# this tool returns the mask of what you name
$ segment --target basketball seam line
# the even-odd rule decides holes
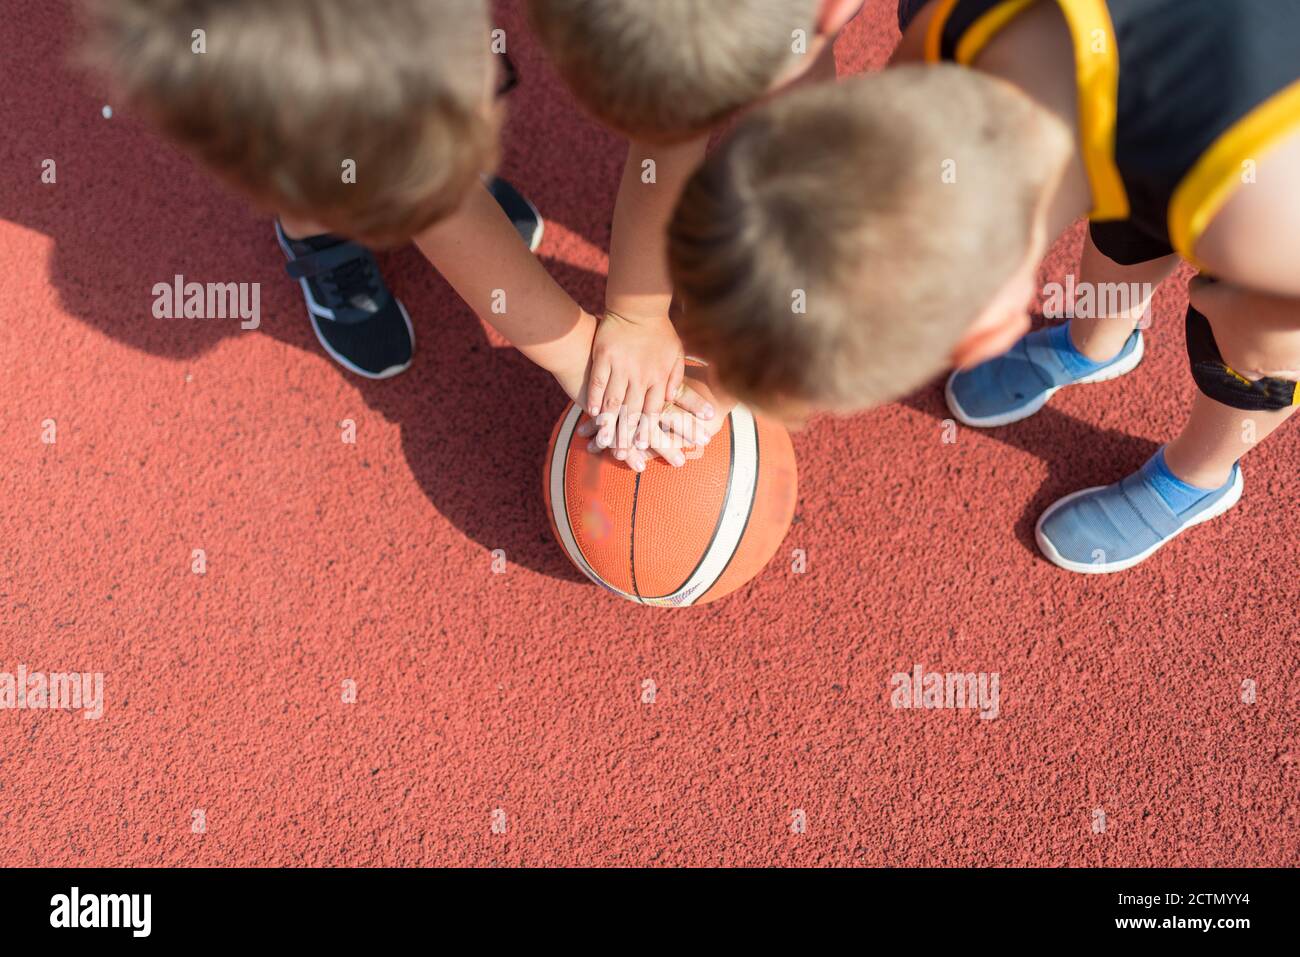
[[[632,591],[638,600],[642,599],[637,582],[635,568],[635,536],[636,516],[640,485],[642,474],[637,472],[634,483],[633,500],[631,510],[629,545],[629,556]]]
[[[681,591],[690,581],[706,560],[720,532],[726,516],[726,504],[731,494],[734,481],[735,463],[735,421],[729,412],[728,417],[730,427],[728,431],[729,443],[729,463],[727,483],[713,532],[697,563],[678,586],[666,592],[663,597],[674,595]],[[717,582],[716,578],[709,585],[709,589]]]

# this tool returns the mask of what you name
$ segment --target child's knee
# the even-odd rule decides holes
[[[1199,390],[1208,397],[1229,407],[1252,411],[1277,411],[1300,403],[1300,382],[1273,376],[1253,377],[1236,369],[1225,360],[1216,341],[1208,318],[1193,305],[1189,305],[1186,317],[1186,342],[1193,378]]]

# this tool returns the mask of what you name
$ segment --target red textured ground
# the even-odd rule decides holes
[[[1297,650],[1297,429],[1249,456],[1243,504],[1122,577],[1072,577],[1038,558],[1032,521],[1058,495],[1132,471],[1175,429],[1193,392],[1182,354],[1182,289],[1162,290],[1146,363],[1126,380],[1063,393],[1033,421],[943,444],[939,388],[865,416],[817,423],[795,437],[803,484],[797,521],[778,559],[749,587],[717,606],[672,612],[622,604],[576,578],[546,527],[536,472],[562,397],[541,374],[486,333],[413,249],[383,259],[418,328],[417,362],[406,375],[377,384],[344,375],[318,349],[267,223],[123,112],[104,120],[102,86],[64,67],[72,25],[62,5],[4,0],[0,217],[3,500],[0,509],[0,670],[105,671],[105,714],[99,722],[60,712],[0,711],[0,860],[7,864],[334,865],[497,864],[1296,865],[1300,656]],[[522,71],[503,167],[548,217],[543,259],[587,307],[598,306],[620,153],[615,140],[576,113],[512,11],[502,15]],[[151,287],[179,272],[191,280],[261,282],[263,328],[243,333],[233,321],[154,320]],[[929,669],[1000,673],[1001,717],[889,707],[889,676],[920,662]],[[879,67],[896,38],[892,0],[872,0],[841,43],[842,68]],[[1045,278],[1061,276],[1078,255],[1077,233],[1053,256]],[[40,183],[44,158],[57,160],[57,184]],[[206,550],[207,575],[190,572],[193,549]],[[341,420],[356,421],[356,445],[340,442]],[[794,548],[807,550],[807,573],[790,571]],[[506,550],[507,572],[492,574],[492,549]],[[43,420],[56,420],[57,443],[40,442]],[[357,682],[356,704],[340,701],[345,679]],[[192,833],[193,810],[205,810],[207,833]],[[496,808],[506,813],[506,834],[491,833]]]

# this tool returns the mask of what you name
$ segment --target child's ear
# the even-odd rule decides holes
[[[951,358],[952,365],[961,369],[966,369],[1006,353],[1032,327],[1028,310],[1022,310],[999,313],[987,313],[970,328],[962,339],[954,348]]]
[[[858,14],[865,4],[865,0],[822,0],[821,7],[816,24],[817,32],[822,35],[833,36],[839,32],[850,20]]]
[[[1031,327],[1028,305],[1035,297],[1036,270],[1023,269],[1003,286],[993,301],[981,313],[954,348],[951,358],[953,365],[959,368],[968,368],[1007,352]]]

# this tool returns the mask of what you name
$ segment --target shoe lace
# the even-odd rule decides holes
[[[330,293],[342,301],[356,308],[372,312],[377,310],[381,283],[373,261],[368,255],[362,255],[344,262],[320,277],[322,283]]]

